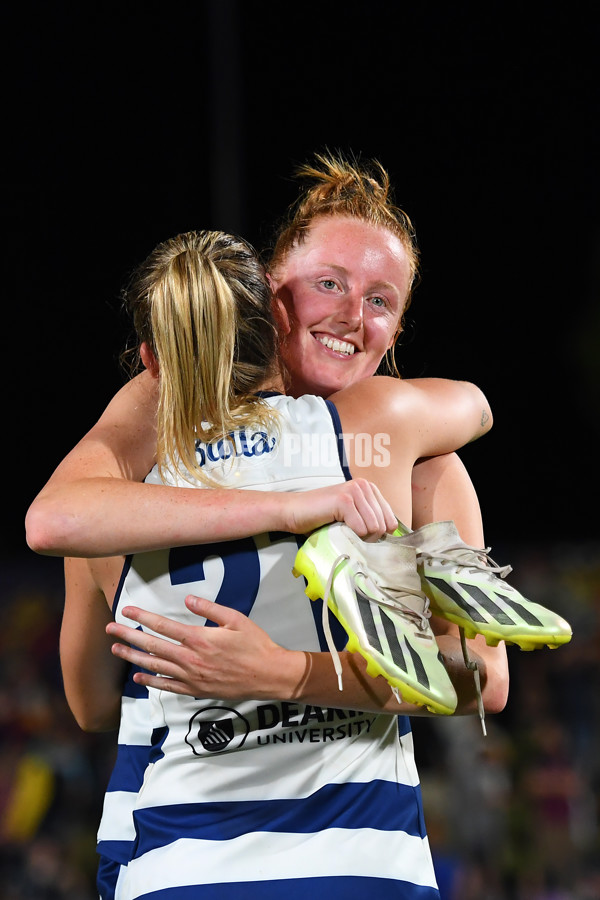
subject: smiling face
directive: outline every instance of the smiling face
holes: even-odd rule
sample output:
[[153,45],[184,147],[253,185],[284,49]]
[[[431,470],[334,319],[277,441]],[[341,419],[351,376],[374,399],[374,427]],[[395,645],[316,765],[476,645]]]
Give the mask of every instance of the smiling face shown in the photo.
[[332,393],[374,374],[387,350],[391,347],[400,322],[411,280],[409,261],[402,242],[388,230],[355,218],[332,216],[317,218],[311,226],[306,240],[290,252],[274,277],[274,288],[287,313],[290,330],[282,343],[282,355],[291,377],[291,395],[312,393],[327,397]]

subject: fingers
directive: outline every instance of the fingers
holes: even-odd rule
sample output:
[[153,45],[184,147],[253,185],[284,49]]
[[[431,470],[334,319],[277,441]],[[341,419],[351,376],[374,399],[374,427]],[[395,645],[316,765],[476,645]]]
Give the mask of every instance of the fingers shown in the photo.
[[[189,594],[185,601],[187,608],[199,616],[209,617],[218,627],[214,628],[180,623],[135,607],[125,607],[122,613],[145,628],[153,628],[150,632],[119,623],[110,623],[106,629],[108,634],[127,643],[115,643],[111,649],[114,655],[141,668],[133,676],[135,683],[182,695],[227,699],[263,696],[270,697],[277,696],[282,671],[288,679],[289,664],[281,662],[282,656],[289,653],[274,643],[265,631],[241,612]],[[300,654],[303,670],[305,665],[304,655]],[[158,628],[166,636],[154,633]],[[298,682],[294,673],[293,686]]]
[[[123,615],[152,632],[114,622],[109,623],[106,628],[107,634],[123,642],[112,646],[113,654],[133,664],[169,677],[181,677],[190,659],[189,654],[196,655],[207,650],[206,638],[207,634],[203,626],[184,624],[142,609],[128,606],[123,608]],[[237,611],[189,594],[185,601],[187,608],[200,617],[209,618],[219,626],[236,631],[244,630],[244,626],[253,627],[246,617]],[[213,633],[209,636],[213,639],[218,636]],[[151,684],[147,680],[138,683]]]
[[[111,648],[113,655],[128,662],[129,663],[149,672],[159,672],[161,676],[173,677],[180,674],[180,667],[157,655],[142,651],[125,644],[115,643]],[[139,683],[138,680],[137,675],[133,679]]]
[[377,523],[376,531],[381,532],[380,536],[387,532],[393,531],[397,526],[397,519],[390,505],[384,497],[377,485],[367,481],[369,492],[369,496],[370,508],[374,511]]
[[161,674],[172,676],[175,672],[179,672],[185,661],[186,649],[180,644],[164,640],[154,635],[147,634],[141,631],[112,623],[106,629],[107,633],[124,643],[114,643],[111,648],[112,654],[134,665],[154,671],[160,670]]
[[242,620],[246,618],[236,610],[227,607],[194,595],[190,595],[185,599],[185,603],[188,609],[195,614],[209,620],[222,627],[231,627],[235,625],[240,626]]
[[398,526],[398,519],[394,511],[377,486],[373,484],[372,487],[378,499],[383,515],[386,531],[392,533]]
[[376,485],[364,479],[355,479],[348,485],[353,485],[351,496],[353,504],[348,509],[344,516],[345,523],[350,527],[362,538],[375,540],[383,536],[387,532],[393,531],[397,525],[397,520],[389,504],[385,499]]
[[[189,644],[191,640],[197,637],[197,628],[203,626],[205,622],[199,622],[198,626],[182,623],[143,609],[132,606],[123,607],[122,613],[125,617],[154,632],[165,638],[169,638],[182,644]],[[186,598],[185,602],[188,609],[200,618],[209,619],[218,625],[231,627],[235,625],[240,626],[240,620],[245,618],[237,611],[196,596],[191,595]],[[107,628],[107,633],[121,637],[119,629],[127,629],[127,626],[111,622]],[[138,629],[131,629],[121,638],[135,644],[137,638],[142,632]]]
[[145,654],[152,654],[156,655],[160,654],[166,657],[170,656],[170,648],[174,648],[181,645],[163,639],[155,635],[117,623],[109,623],[106,627],[106,632],[111,636],[130,645],[134,650],[141,651]]
[[[185,678],[186,671],[190,658],[190,651],[180,643],[175,643],[127,626],[111,622],[106,629],[108,634],[125,643],[114,643],[111,648],[113,655],[147,671],[134,675],[136,683],[147,685],[155,683],[148,678],[163,677],[169,680]],[[164,689],[172,689],[163,685],[156,685]],[[159,673],[152,676],[146,673]]]
[[[183,643],[189,635],[189,628],[197,626],[189,626],[184,624],[134,606],[126,606],[122,611],[125,617],[162,636]],[[114,626],[126,628],[128,626],[117,626],[115,622],[107,627],[107,633],[116,635],[116,631],[108,630]],[[140,634],[140,631],[133,629],[134,634]],[[136,643],[130,636],[127,640]]]

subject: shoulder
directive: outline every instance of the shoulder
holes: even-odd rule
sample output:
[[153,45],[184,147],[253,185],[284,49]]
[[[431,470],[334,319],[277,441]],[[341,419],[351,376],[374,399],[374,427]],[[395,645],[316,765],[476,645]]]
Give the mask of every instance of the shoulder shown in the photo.
[[427,427],[435,422],[446,405],[453,402],[454,393],[446,388],[453,382],[437,378],[403,379],[386,376],[375,376],[352,385],[330,397],[338,411],[344,430],[379,431],[384,427],[388,432],[399,430],[405,436],[405,426],[417,423]]
[[338,406],[348,406],[353,403],[360,403],[378,410],[382,408],[391,409],[396,405],[410,405],[416,402],[421,402],[428,397],[439,399],[449,398],[456,392],[463,393],[465,383],[448,379],[432,377],[409,379],[404,379],[388,376],[374,376],[356,383],[332,395],[329,399]]
[[373,376],[355,383],[331,395],[329,399],[335,403],[342,402],[342,403],[360,399],[371,399],[375,400],[392,395],[397,391],[399,385],[404,384],[400,379],[389,376]]
[[159,392],[158,380],[145,370],[125,384],[114,396],[110,401],[100,419],[98,424],[118,424],[123,416],[154,417],[157,409]]
[[[82,455],[89,454],[99,467],[101,456],[118,464],[117,475],[136,481],[142,481],[156,460],[156,415],[158,403],[158,381],[145,371],[127,383],[112,399],[100,418],[78,445]],[[91,474],[107,474],[99,471]]]
[[407,403],[414,394],[414,388],[413,383],[388,376],[374,376],[356,383],[332,395],[329,399],[337,408],[341,414],[360,410],[363,417],[369,420],[374,417],[380,419],[382,415],[391,413],[399,404]]

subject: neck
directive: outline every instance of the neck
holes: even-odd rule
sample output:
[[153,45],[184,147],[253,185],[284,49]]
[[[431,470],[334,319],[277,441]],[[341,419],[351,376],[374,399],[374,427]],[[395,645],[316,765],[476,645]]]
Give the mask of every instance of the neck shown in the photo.
[[275,392],[284,394],[286,393],[283,380],[281,376],[267,378],[258,389],[259,391],[268,392]]
[[275,392],[285,394],[287,393],[283,374],[279,365],[275,364],[268,373],[266,373],[264,378],[257,390],[267,392]]

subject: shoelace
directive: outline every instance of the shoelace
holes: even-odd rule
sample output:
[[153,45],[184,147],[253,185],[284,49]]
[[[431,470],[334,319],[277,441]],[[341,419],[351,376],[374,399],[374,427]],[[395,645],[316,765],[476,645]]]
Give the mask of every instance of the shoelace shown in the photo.
[[[429,608],[430,601],[424,592],[417,590],[408,590],[377,584],[368,574],[358,571],[356,575],[362,575],[365,579],[365,583],[383,594],[385,599],[371,598],[378,605],[398,612],[410,621],[415,623],[421,630],[426,630],[428,622],[432,614]],[[423,611],[418,611],[402,602],[401,596],[412,597],[419,597],[423,602]]]
[[[394,588],[377,585],[369,574],[360,570],[351,576],[356,586],[360,588],[357,580],[358,576],[362,576],[365,586],[383,594],[384,599],[370,597],[371,600],[379,605],[393,610],[399,613],[422,629],[426,629],[431,613],[427,596],[421,591],[408,591],[401,588]],[[343,690],[341,661],[338,650],[335,646],[330,626],[328,610],[328,601],[331,591],[336,570],[340,562],[351,558],[346,554],[340,554],[335,560],[330,570],[324,593],[322,613],[322,623],[328,649],[332,656],[337,677],[339,690]],[[401,596],[419,597],[423,602],[423,612],[415,610],[401,601]],[[395,697],[401,702],[397,689],[392,687]]]
[[474,661],[470,659],[468,652],[465,633],[463,628],[459,628],[462,652],[465,665],[468,670],[472,671],[476,690],[477,704],[478,713],[484,738],[487,733],[485,722],[485,711],[483,702],[478,664]]
[[332,655],[334,667],[338,680],[338,689],[343,692],[342,673],[342,668],[339,653],[335,646],[330,626],[328,611],[328,599],[330,595],[336,569],[339,563],[350,558],[347,554],[342,554],[337,557],[332,566],[327,581],[323,599],[322,618],[322,623],[326,641],[330,654]]
[[[480,571],[497,575],[501,578],[505,578],[512,570],[511,565],[499,566],[489,556],[491,548],[480,549],[461,542],[447,547],[443,551],[433,552],[417,550],[418,562],[425,558],[431,560],[463,566],[471,571]],[[485,723],[485,715],[478,664],[470,658],[466,643],[466,637],[463,628],[459,628],[462,652],[465,665],[473,674],[476,693],[478,713],[483,734],[488,735]]]
[[432,551],[417,549],[417,560],[426,559],[434,560],[444,563],[456,564],[470,570],[481,571],[497,575],[501,578],[505,578],[513,570],[510,565],[499,566],[489,555],[491,548],[480,549],[461,542],[447,547],[439,551]]
[[[443,551],[433,552],[417,550],[417,556],[418,560],[426,558],[444,563],[457,564],[466,568],[471,572],[478,571],[495,575],[504,579],[513,570],[510,565],[499,566],[489,555],[491,548],[480,549],[461,542],[447,547]],[[483,702],[478,664],[469,658],[464,630],[459,628],[464,664],[473,674],[476,692],[478,713],[483,734],[487,735],[485,723],[485,712]]]

